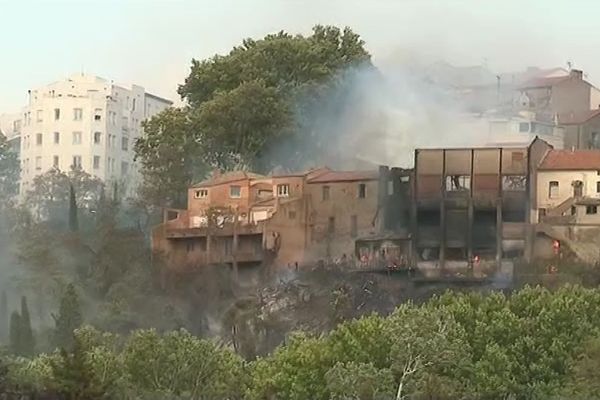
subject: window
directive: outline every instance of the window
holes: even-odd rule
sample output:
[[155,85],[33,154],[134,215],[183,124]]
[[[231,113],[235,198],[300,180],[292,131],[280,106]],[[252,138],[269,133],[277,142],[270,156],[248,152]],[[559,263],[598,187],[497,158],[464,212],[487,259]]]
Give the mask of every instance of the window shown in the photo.
[[100,144],[101,142],[101,137],[102,133],[100,132],[94,132],[93,141],[94,139],[94,144]]
[[471,179],[470,175],[452,175],[446,177],[446,191],[450,192],[455,191],[466,191],[470,189],[471,183]]
[[597,181],[596,189],[596,193],[599,194],[600,194],[600,181]]
[[37,110],[36,115],[36,121],[39,122],[43,122],[43,110]]
[[595,205],[590,205],[586,206],[586,214],[589,215],[593,214],[597,214],[597,206]]
[[554,198],[558,198],[559,194],[559,185],[558,181],[550,181],[549,184],[549,190],[548,194],[549,198],[553,199]]
[[335,231],[335,218],[333,217],[329,217],[328,222],[328,230],[327,230],[329,234],[333,234]]
[[100,167],[100,156],[94,156],[93,159],[93,169],[99,169]]
[[100,109],[96,108],[94,112],[94,120],[97,121],[101,121],[102,117],[102,109]]
[[59,108],[55,108],[54,111],[54,120],[57,121],[60,119],[60,110]]
[[526,186],[527,180],[526,176],[522,176],[516,175],[518,176],[502,176],[502,189],[505,190],[518,191],[522,191],[526,190]]
[[193,241],[192,240],[188,240],[186,243],[186,249],[187,253],[193,252],[194,250],[195,245]]
[[358,198],[366,198],[366,184],[362,183],[358,185]]
[[83,110],[80,108],[74,108],[73,111],[73,119],[76,121],[81,121],[82,119],[83,114]]
[[230,186],[230,197],[233,198],[240,198],[241,196],[241,187],[237,185],[234,185]]
[[108,112],[109,120],[111,125],[116,125],[116,112],[112,111],[110,111]]
[[54,157],[53,155],[53,167],[57,169],[61,168],[59,166],[59,156],[55,155]]
[[523,122],[519,123],[519,132],[529,132],[529,123],[527,122]]
[[132,101],[132,111],[135,111],[136,105],[136,101],[135,97]]
[[291,219],[295,219],[296,217],[296,212],[294,211],[288,211],[288,218]]
[[208,189],[199,189],[194,191],[194,198],[199,199],[208,197]]
[[592,132],[591,135],[591,139],[590,148],[600,148],[600,134],[597,132]]
[[113,157],[110,162],[110,168],[111,172],[114,172],[115,170],[115,160]]
[[289,184],[280,184],[278,185],[277,186],[277,196],[280,197],[288,197],[289,195]]
[[123,161],[122,163],[121,161],[121,172],[122,176],[126,176],[128,174],[129,164],[127,162]]
[[82,134],[81,132],[73,132],[73,141],[72,143],[76,145],[81,144]]
[[122,137],[122,141],[121,146],[123,151],[128,151],[128,138],[126,137]]
[[60,133],[58,132],[54,132],[53,137],[54,135],[54,144],[59,144],[60,142]]
[[81,168],[82,166],[82,160],[81,156],[77,155],[76,154],[73,158],[72,167],[77,168]]
[[43,137],[42,133],[37,133],[36,136],[36,144],[37,146],[41,146],[43,141]]
[[38,171],[42,169],[42,158],[41,156],[37,156],[35,159],[35,167]]
[[357,235],[358,233],[357,216],[352,214],[350,223],[351,221],[350,233],[352,238],[355,238]]
[[322,189],[322,200],[325,201],[329,200],[330,196],[330,187],[328,186],[323,186]]

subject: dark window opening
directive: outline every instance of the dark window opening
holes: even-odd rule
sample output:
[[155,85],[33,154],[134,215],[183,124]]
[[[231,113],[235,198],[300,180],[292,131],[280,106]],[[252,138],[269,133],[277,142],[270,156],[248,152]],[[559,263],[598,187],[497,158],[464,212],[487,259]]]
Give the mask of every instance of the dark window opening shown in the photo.
[[471,179],[470,175],[452,175],[446,177],[446,191],[465,191],[470,189],[471,185]]
[[591,214],[597,214],[597,206],[595,205],[590,205],[586,206],[586,214],[590,215]]
[[335,231],[335,218],[333,217],[329,217],[328,222],[328,232],[329,234],[333,234]]
[[361,184],[358,185],[358,197],[361,198],[366,198],[366,184],[361,183]]
[[323,186],[322,189],[322,200],[324,201],[329,200],[330,196],[330,187],[328,186]]

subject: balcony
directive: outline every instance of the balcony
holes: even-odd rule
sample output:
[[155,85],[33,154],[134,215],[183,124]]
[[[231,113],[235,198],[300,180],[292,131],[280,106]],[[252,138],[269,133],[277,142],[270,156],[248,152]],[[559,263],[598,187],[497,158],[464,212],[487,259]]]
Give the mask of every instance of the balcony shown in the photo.
[[[233,236],[234,231],[234,227],[232,223],[226,223],[220,227],[214,226],[210,228],[206,227],[193,228],[177,227],[170,226],[166,223],[165,230],[165,237],[169,239],[191,238],[196,237],[205,237],[209,235],[214,236]],[[241,224],[236,227],[236,231],[239,236],[247,235],[262,234],[263,230],[263,225],[259,223],[255,224]]]

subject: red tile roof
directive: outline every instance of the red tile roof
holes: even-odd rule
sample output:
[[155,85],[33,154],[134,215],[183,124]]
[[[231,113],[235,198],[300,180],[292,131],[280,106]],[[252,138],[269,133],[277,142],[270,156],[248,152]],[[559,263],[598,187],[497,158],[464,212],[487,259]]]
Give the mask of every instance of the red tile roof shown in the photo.
[[535,78],[527,81],[520,85],[520,88],[524,89],[527,88],[539,88],[553,86],[557,84],[567,80],[572,77],[568,76],[549,77]]
[[377,180],[379,176],[378,171],[329,171],[315,177],[309,180],[308,183],[316,183],[339,182],[366,181],[373,180]]
[[220,175],[214,176],[194,185],[193,187],[207,187],[238,181],[249,179],[265,179],[265,176],[250,172],[240,171],[233,171],[231,172],[227,172]]
[[541,170],[600,170],[600,150],[550,150],[542,160],[538,169]]
[[587,110],[578,112],[564,113],[558,115],[559,124],[566,125],[576,125],[584,123],[597,116],[600,115],[600,109],[596,109],[592,110]]

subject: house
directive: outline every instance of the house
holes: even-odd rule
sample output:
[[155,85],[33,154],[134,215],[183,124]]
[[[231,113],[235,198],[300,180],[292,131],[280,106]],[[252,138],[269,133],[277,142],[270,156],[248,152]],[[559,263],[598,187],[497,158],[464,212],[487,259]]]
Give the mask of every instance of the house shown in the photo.
[[538,235],[536,246],[536,255],[540,257],[546,257],[551,255],[549,242],[548,238],[564,243],[581,259],[588,262],[596,262],[600,253],[600,249],[597,244],[589,242],[589,233],[598,236],[600,225],[600,150],[550,150],[542,160],[538,168],[537,179],[537,200],[536,207],[538,223]]
[[[235,269],[247,266],[256,266],[265,263],[276,266],[298,266],[314,263],[319,260],[330,260],[345,255],[350,258],[355,250],[354,239],[359,236],[374,232],[377,226],[378,203],[380,196],[380,174],[376,171],[333,171],[327,168],[319,168],[298,173],[278,174],[267,176],[241,171],[213,175],[208,179],[193,186],[188,190],[188,206],[186,210],[165,209],[163,222],[153,229],[152,246],[154,251],[163,255],[170,269],[179,272],[191,272],[210,264],[227,264]],[[387,181],[381,187],[390,187]]]
[[600,104],[600,90],[584,79],[583,78],[583,71],[572,69],[568,75],[564,76],[536,77],[521,84],[518,89],[519,93],[517,101],[517,106],[521,109],[534,111],[540,119],[551,121],[557,115],[582,112],[599,108]]
[[563,113],[558,115],[558,123],[565,128],[564,139],[564,148],[569,149],[600,149],[600,109],[595,109],[576,112]]

